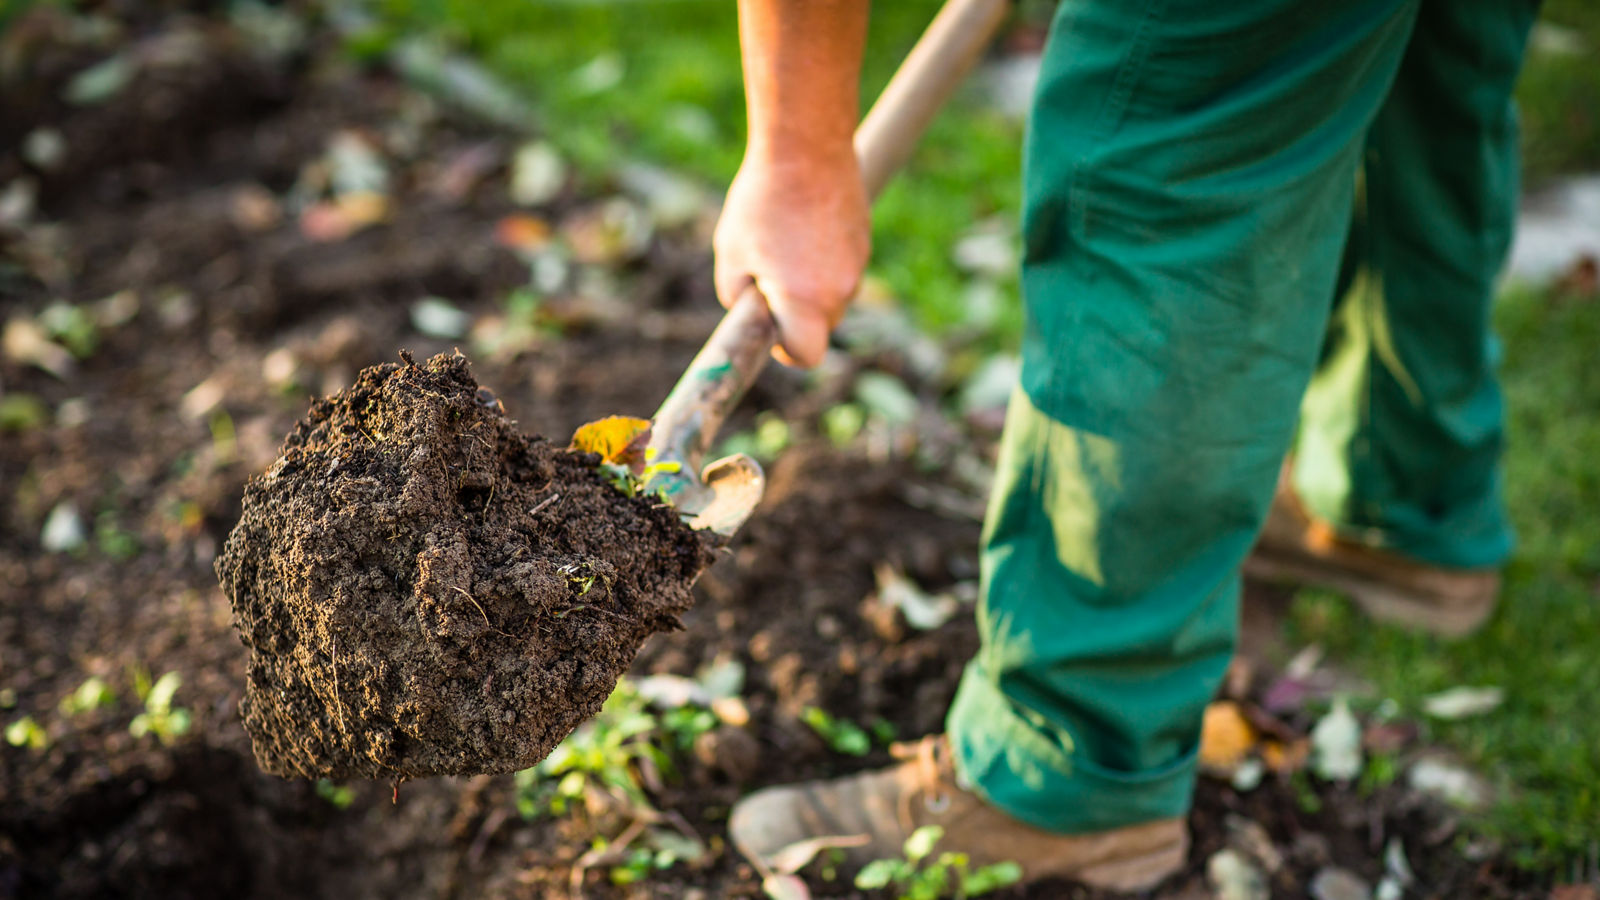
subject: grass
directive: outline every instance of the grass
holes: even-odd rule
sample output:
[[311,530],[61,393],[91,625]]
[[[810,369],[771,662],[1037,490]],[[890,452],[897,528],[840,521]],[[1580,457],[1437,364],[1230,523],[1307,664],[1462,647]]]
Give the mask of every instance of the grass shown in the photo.
[[1460,685],[1499,685],[1508,698],[1502,707],[1483,717],[1429,725],[1428,738],[1454,747],[1499,782],[1507,797],[1482,825],[1491,834],[1505,841],[1520,864],[1543,869],[1562,869],[1589,854],[1600,835],[1600,718],[1593,715],[1593,699],[1600,691],[1600,519],[1600,420],[1594,416],[1594,399],[1600,396],[1600,370],[1593,365],[1594,348],[1600,345],[1600,309],[1593,300],[1564,299],[1542,292],[1514,288],[1502,297],[1495,320],[1507,348],[1503,375],[1509,410],[1509,446],[1506,459],[1507,499],[1521,544],[1508,569],[1501,610],[1483,632],[1465,641],[1445,643],[1366,622],[1340,600],[1311,593],[1297,599],[1292,625],[1298,640],[1319,642],[1412,711],[1426,694]]
[[[735,173],[743,150],[744,116],[734,4],[721,0],[678,0],[656,3],[525,2],[461,0],[376,0],[390,29],[428,29],[467,49],[531,98],[548,136],[594,183],[603,183],[619,160],[632,156],[673,167],[721,189]],[[939,332],[970,322],[965,296],[971,279],[951,262],[950,247],[975,223],[995,215],[1014,221],[1020,208],[1021,124],[984,107],[980,97],[962,94],[930,130],[905,175],[878,200],[874,210],[875,257],[869,273],[917,313],[920,325]],[[863,98],[874,98],[939,5],[931,0],[908,0],[874,6],[863,78]],[[1001,285],[1007,301],[999,321],[984,323],[981,337],[991,346],[1014,345],[1021,323],[1014,282]]]
[[[1554,868],[1588,851],[1600,821],[1600,718],[1591,714],[1589,698],[1600,695],[1600,601],[1600,427],[1593,416],[1600,372],[1591,362],[1600,334],[1595,307],[1516,290],[1506,295],[1496,316],[1507,345],[1506,385],[1512,423],[1507,475],[1509,500],[1523,543],[1507,574],[1505,608],[1483,635],[1448,646],[1388,628],[1370,628],[1339,602],[1309,596],[1297,609],[1294,626],[1303,638],[1321,640],[1411,709],[1425,693],[1461,684],[1500,684],[1511,697],[1502,709],[1484,718],[1431,726],[1431,738],[1454,746],[1505,782],[1510,798],[1485,825],[1528,865]],[[736,170],[744,133],[734,5],[723,0],[675,0],[655,3],[500,0],[374,0],[389,32],[428,31],[470,51],[531,98],[548,135],[597,186],[624,154],[667,165],[721,187]],[[966,94],[937,121],[905,174],[875,206],[873,276],[913,311],[920,325],[939,334],[970,323],[964,298],[972,280],[951,262],[950,248],[975,222],[994,216],[1013,222],[1019,211],[1020,127]],[[1600,69],[1589,61],[1600,42],[1600,9],[1589,0],[1549,0],[1543,15],[1587,47],[1579,54],[1536,48],[1520,83],[1528,175],[1531,181],[1563,171],[1600,169]],[[863,96],[875,95],[938,4],[933,0],[875,4]],[[983,328],[979,343],[987,347],[1014,346],[1021,323],[1014,282],[1003,285],[1006,314]]]

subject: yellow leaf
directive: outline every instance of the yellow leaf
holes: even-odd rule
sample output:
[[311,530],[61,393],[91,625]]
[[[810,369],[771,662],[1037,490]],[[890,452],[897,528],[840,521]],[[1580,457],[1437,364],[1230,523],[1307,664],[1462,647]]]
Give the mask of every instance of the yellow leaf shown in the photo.
[[1257,740],[1256,731],[1235,702],[1223,700],[1212,703],[1205,710],[1199,754],[1201,766],[1207,770],[1228,772],[1245,759],[1255,747]]
[[651,422],[646,419],[623,416],[613,416],[581,426],[574,434],[571,444],[572,449],[597,453],[607,462],[631,466],[636,460],[642,462],[643,446],[647,441]]

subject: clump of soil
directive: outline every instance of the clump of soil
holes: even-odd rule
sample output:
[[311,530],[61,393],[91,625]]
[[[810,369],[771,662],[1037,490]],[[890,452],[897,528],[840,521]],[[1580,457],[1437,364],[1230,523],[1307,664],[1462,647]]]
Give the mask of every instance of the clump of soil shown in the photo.
[[597,458],[521,434],[492,395],[473,380],[464,357],[439,355],[420,367],[411,360],[364,369],[353,386],[318,402],[286,440],[274,466],[246,486],[242,515],[215,565],[249,656],[244,718],[260,766],[274,774],[313,777],[396,777],[507,772],[533,765],[602,704],[650,634],[678,628],[695,579],[711,560],[711,539],[686,527],[672,509],[618,492],[596,470]]

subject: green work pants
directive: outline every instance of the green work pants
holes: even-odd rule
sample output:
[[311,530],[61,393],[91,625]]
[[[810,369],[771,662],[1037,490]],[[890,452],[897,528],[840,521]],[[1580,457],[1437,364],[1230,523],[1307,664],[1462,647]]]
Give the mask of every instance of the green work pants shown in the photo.
[[947,723],[962,773],[995,805],[1044,829],[1078,833],[1185,814],[1191,799],[1201,718],[1235,647],[1240,565],[1260,529],[1282,461],[1299,433],[1296,483],[1317,512],[1365,537],[1437,564],[1476,567],[1502,563],[1512,542],[1497,492],[1502,413],[1487,322],[1495,277],[1508,249],[1519,177],[1511,90],[1538,3],[1499,0],[1065,0],[1048,43],[1026,146],[1023,287],[1027,316],[1021,384],[1010,407],[984,539],[983,648],[967,669]]

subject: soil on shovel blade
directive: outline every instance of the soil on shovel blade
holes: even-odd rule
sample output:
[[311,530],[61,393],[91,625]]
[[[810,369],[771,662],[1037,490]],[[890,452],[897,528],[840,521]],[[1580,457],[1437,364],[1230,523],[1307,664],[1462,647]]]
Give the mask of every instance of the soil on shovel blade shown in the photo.
[[684,525],[670,508],[619,492],[597,472],[595,455],[565,450],[519,432],[495,398],[472,379],[464,356],[439,355],[420,366],[411,361],[365,368],[351,387],[318,402],[285,441],[279,460],[246,488],[242,516],[215,565],[249,654],[243,714],[258,763],[270,773],[311,777],[409,777],[509,772],[534,764],[601,705],[651,633],[678,629],[695,579],[711,560],[711,540]]

